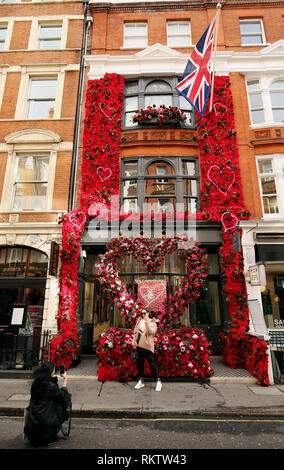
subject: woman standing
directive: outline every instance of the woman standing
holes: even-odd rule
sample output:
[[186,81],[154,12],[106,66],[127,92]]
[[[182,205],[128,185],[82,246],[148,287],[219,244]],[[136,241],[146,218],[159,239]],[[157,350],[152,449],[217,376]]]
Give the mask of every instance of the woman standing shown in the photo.
[[[67,379],[66,372],[61,375],[63,379],[63,387],[59,389],[58,380],[55,374],[55,368],[53,362],[47,362],[34,371],[34,380],[31,387],[31,395],[29,407],[27,409],[26,426],[25,424],[24,433],[32,445],[46,445],[55,442],[59,440],[58,433],[61,429],[63,422],[68,419],[67,402],[70,396],[67,389]],[[62,429],[63,436],[65,434]]]
[[159,375],[154,356],[154,339],[157,329],[156,321],[153,317],[153,312],[150,312],[146,309],[142,309],[142,318],[138,319],[134,329],[134,336],[132,344],[135,350],[137,347],[137,364],[139,380],[134,389],[139,389],[144,387],[144,358],[146,358],[151,370],[152,378],[157,382],[155,391],[161,391],[162,385]]

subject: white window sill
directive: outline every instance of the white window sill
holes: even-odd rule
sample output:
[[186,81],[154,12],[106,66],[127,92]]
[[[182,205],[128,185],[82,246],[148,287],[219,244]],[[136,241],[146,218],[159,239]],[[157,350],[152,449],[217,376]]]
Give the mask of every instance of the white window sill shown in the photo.
[[255,44],[241,44],[241,47],[265,47],[271,45],[271,43],[264,43],[260,44],[259,43]]
[[134,46],[128,47],[122,46],[121,45],[120,50],[133,50],[140,49],[142,50],[148,47],[148,45],[144,45],[146,46]]
[[279,123],[276,123],[272,122],[274,123],[269,123],[255,124],[251,124],[250,127],[253,130],[261,129],[266,128],[283,127],[284,127],[284,123],[283,122]]

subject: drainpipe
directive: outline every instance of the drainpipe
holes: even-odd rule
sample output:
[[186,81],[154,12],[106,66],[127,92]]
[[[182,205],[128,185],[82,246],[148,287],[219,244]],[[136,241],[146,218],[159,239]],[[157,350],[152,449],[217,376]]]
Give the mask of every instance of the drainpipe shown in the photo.
[[88,30],[92,24],[93,20],[91,16],[87,17],[88,1],[90,0],[82,0],[84,7],[84,20],[83,33],[80,66],[79,80],[78,84],[77,99],[74,134],[73,143],[72,157],[70,179],[69,187],[68,206],[68,212],[74,208],[74,196],[76,177],[77,163],[78,149],[78,145],[80,130],[80,125],[81,121],[80,117],[81,113],[81,106],[84,78],[84,57],[86,53],[87,40]]

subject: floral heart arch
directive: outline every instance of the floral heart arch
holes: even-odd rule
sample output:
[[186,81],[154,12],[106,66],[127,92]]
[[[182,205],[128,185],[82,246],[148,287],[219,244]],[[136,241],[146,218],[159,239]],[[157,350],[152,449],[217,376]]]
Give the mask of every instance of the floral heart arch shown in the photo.
[[137,318],[141,313],[142,308],[138,301],[128,292],[126,287],[119,277],[120,271],[116,263],[116,259],[128,254],[132,254],[136,259],[140,258],[145,265],[149,274],[153,274],[157,273],[163,258],[168,254],[176,252],[184,257],[185,261],[186,272],[181,278],[181,283],[179,287],[174,287],[171,295],[167,298],[163,307],[157,318],[160,328],[175,328],[180,326],[180,318],[184,312],[187,305],[194,301],[200,294],[200,290],[204,287],[207,274],[207,256],[204,250],[191,240],[176,236],[171,238],[158,239],[154,241],[142,237],[133,239],[122,237],[117,238],[112,242],[107,245],[107,250],[104,255],[100,255],[101,259],[97,266],[98,270],[97,273],[103,287],[117,304],[121,311],[121,315],[125,317],[127,327],[133,328]]

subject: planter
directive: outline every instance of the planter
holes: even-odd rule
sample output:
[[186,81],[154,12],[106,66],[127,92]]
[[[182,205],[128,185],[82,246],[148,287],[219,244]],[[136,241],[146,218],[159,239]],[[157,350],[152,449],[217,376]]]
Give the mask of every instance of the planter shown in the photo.
[[143,119],[139,121],[137,121],[138,125],[142,127],[153,127],[158,128],[162,127],[165,128],[180,127],[180,123],[178,120],[174,119],[165,120],[160,123],[158,123],[158,118],[154,118],[150,119]]

